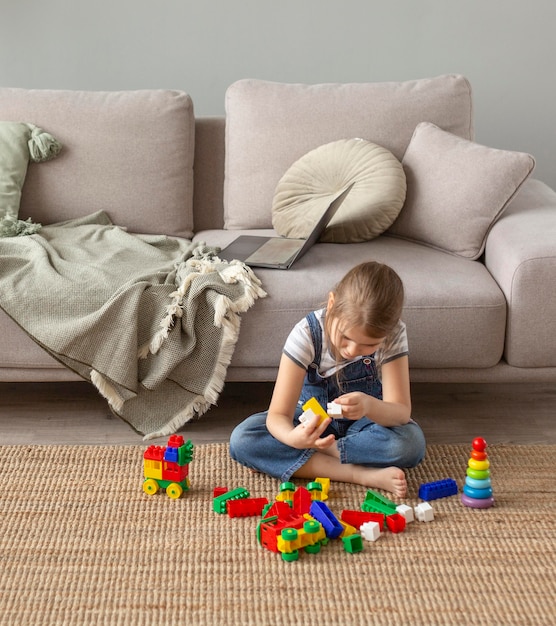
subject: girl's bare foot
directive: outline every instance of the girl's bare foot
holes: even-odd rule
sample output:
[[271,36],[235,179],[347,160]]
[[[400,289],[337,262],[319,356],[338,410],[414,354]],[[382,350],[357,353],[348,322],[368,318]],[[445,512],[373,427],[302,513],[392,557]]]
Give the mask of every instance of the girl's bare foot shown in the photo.
[[383,468],[373,468],[359,467],[360,477],[359,482],[365,486],[371,488],[378,488],[392,493],[395,497],[402,498],[406,496],[407,490],[407,484],[405,474],[402,469],[394,466]]
[[383,468],[370,467],[352,464],[342,464],[338,458],[319,451],[312,455],[305,464],[295,472],[294,476],[298,478],[308,478],[316,476],[325,476],[334,481],[340,481],[359,484],[369,488],[382,489],[391,493],[396,497],[401,498],[405,497],[407,493],[407,484],[404,470],[394,466]]

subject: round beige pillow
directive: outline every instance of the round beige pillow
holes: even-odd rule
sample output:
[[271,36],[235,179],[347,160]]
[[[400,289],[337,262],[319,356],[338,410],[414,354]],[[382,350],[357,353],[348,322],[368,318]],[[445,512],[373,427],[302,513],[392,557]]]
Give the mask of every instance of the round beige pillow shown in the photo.
[[292,238],[306,238],[333,199],[349,184],[355,184],[329,224],[320,240],[324,242],[345,243],[356,243],[373,239],[385,231],[395,220],[404,204],[406,192],[406,180],[402,165],[392,153],[383,147],[362,139],[342,139],[321,146],[309,152],[293,163],[278,183],[275,191],[272,208],[272,222],[275,230],[282,236]]

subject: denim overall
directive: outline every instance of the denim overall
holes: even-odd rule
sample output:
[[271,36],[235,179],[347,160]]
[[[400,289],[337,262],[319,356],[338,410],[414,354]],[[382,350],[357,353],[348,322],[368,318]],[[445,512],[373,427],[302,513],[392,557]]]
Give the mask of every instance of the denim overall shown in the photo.
[[[322,377],[319,373],[322,353],[322,332],[321,327],[314,313],[310,313],[307,318],[315,353],[314,362],[309,365],[298,405],[302,407],[309,398],[314,397],[318,400],[322,407],[326,409],[327,403],[346,393],[360,391],[382,400],[382,384],[378,377],[376,363],[373,356],[366,356],[359,360],[349,364],[341,370],[339,380],[335,374],[327,378]],[[338,437],[343,437],[349,428],[354,425],[354,421],[340,418],[333,420],[323,436],[333,433]]]
[[[412,420],[406,425],[387,428],[379,425],[364,416],[360,420],[333,419],[322,436],[334,434],[342,463],[352,463],[372,467],[414,467],[425,457],[425,439],[420,427]],[[266,428],[267,411],[251,416],[235,428],[230,439],[230,453],[233,459],[244,465],[275,477],[287,482],[297,470],[304,465],[316,450],[312,449],[299,450],[286,445],[272,436]],[[382,384],[378,377],[376,364],[372,354],[349,364],[339,373],[339,384],[336,374],[326,378],[318,373],[322,350],[322,329],[314,313],[310,313],[307,318],[315,350],[315,361],[309,365],[293,422],[297,426],[303,410],[302,406],[310,397],[315,397],[323,407],[342,394],[358,390],[382,400]]]

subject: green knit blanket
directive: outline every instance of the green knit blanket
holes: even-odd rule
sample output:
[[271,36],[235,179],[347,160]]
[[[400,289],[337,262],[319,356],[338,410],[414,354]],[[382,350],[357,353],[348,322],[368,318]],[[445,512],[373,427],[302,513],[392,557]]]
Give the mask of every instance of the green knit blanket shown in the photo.
[[217,401],[237,340],[240,327],[240,313],[247,311],[257,299],[266,295],[252,270],[239,262],[225,263],[203,244],[166,236],[130,234],[112,223],[103,211],[84,218],[43,227],[40,234],[0,239],[0,305],[33,339],[56,359],[95,385],[115,413],[148,438],[171,434],[192,418],[203,414]]

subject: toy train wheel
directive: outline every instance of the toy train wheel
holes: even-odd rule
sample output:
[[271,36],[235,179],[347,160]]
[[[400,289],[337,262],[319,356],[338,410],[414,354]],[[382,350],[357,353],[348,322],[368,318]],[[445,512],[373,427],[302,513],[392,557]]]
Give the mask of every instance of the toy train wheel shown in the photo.
[[317,542],[311,545],[309,545],[305,546],[305,552],[309,553],[310,554],[316,554],[320,552],[321,548],[321,544],[318,540]]
[[299,556],[299,550],[294,550],[294,551],[287,553],[282,553],[282,560],[286,561],[287,562],[292,562],[298,560]]
[[173,499],[177,499],[181,496],[183,492],[183,488],[177,483],[171,483],[166,489],[167,496]]
[[146,479],[143,484],[143,489],[146,494],[150,495],[154,495],[159,490],[159,486],[156,480],[152,479]]
[[319,532],[321,525],[318,521],[314,520],[309,520],[305,522],[303,527],[305,532],[310,534],[317,533]]
[[297,540],[298,536],[298,532],[297,529],[293,528],[286,528],[281,530],[281,538],[287,541],[293,541]]

